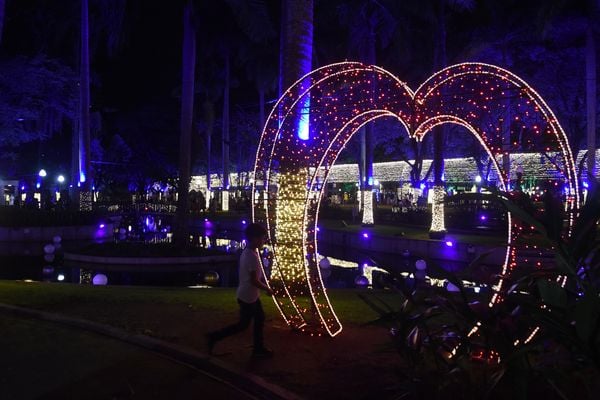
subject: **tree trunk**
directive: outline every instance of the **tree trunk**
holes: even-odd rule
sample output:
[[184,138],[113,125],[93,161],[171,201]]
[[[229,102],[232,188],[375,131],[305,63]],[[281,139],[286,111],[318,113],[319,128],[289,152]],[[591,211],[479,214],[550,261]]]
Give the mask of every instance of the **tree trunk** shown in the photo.
[[590,14],[588,18],[588,23],[586,35],[586,95],[587,117],[587,164],[588,178],[590,183],[595,182],[591,178],[595,177],[596,130],[596,50],[594,34],[594,25],[596,9],[596,0],[590,1]]
[[89,40],[89,23],[88,0],[81,0],[81,33],[80,64],[80,96],[79,151],[79,182],[81,186],[79,200],[79,206],[81,210],[90,210],[92,205],[90,188],[91,189],[90,150],[90,83],[89,85],[90,71]]
[[230,59],[229,49],[226,49],[225,58],[225,80],[223,98],[222,130],[222,170],[223,174],[222,197],[222,211],[228,211],[228,192],[230,185],[229,179],[230,149],[229,125],[230,123],[229,111],[230,103]]
[[[445,131],[443,126],[434,127],[432,134],[434,139],[433,146],[433,155],[434,191],[432,209],[432,220],[430,230],[430,237],[442,238],[445,232],[444,211],[444,205],[445,189],[443,180],[444,166],[444,155],[443,150]],[[434,66],[436,70],[440,70],[446,67],[446,38],[445,7],[444,0],[438,0],[438,32],[434,58],[435,59]]]
[[79,118],[75,117],[72,121],[71,134],[71,178],[70,180],[71,184],[69,190],[69,194],[71,202],[71,206],[77,210],[79,201],[78,200],[79,191],[77,186],[77,182],[79,182],[79,144],[80,140],[79,135],[80,130],[79,125]]
[[206,174],[206,191],[205,206],[207,210],[209,207],[211,184],[212,141],[212,137],[215,117],[214,112],[214,105],[210,100],[206,99],[204,102],[203,107],[204,118],[206,126],[206,134],[205,138],[206,142],[206,163],[207,167]]
[[[373,169],[373,147],[372,143],[373,129],[373,125],[369,123],[363,129],[361,133],[361,163],[363,163],[364,181],[360,184],[365,187],[361,192],[363,197],[362,210],[362,225],[374,225],[374,199],[373,186],[374,182]],[[375,65],[376,61],[376,35],[374,31],[374,27],[371,27],[368,40],[367,52],[363,57],[365,62],[371,65]]]
[[296,1],[294,0],[284,0],[282,4],[282,23],[280,49],[280,59],[279,92],[280,95],[293,83],[298,79],[312,70],[313,34],[313,0]]
[[178,201],[175,225],[175,235],[174,240],[176,245],[180,247],[186,247],[188,243],[188,232],[187,227],[189,203],[189,189],[191,170],[191,143],[193,114],[196,47],[195,38],[195,28],[193,24],[193,8],[192,1],[188,0],[184,6],[183,21],[182,77],[181,112],[179,166]]
[[265,124],[265,88],[263,87],[259,87],[258,89],[259,101],[259,131],[259,135],[261,134]]

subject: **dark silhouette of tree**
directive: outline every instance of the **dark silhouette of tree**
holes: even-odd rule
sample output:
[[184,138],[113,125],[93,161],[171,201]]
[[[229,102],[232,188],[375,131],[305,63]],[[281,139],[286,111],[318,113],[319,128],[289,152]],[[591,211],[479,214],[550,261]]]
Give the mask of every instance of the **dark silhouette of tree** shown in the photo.
[[194,101],[195,70],[196,56],[196,36],[193,18],[194,13],[192,0],[188,0],[184,6],[183,15],[183,34],[182,67],[181,112],[179,159],[178,202],[175,225],[174,238],[176,245],[183,247],[187,246],[188,242],[187,235],[187,227],[189,204],[189,189],[191,169],[191,142]]
[[2,37],[4,28],[5,10],[5,0],[0,0],[0,46],[2,42]]
[[[348,34],[349,53],[369,65],[376,65],[376,52],[377,42],[383,49],[389,44],[397,26],[397,20],[384,3],[376,0],[368,1],[350,1],[339,6],[338,11],[341,22],[348,27]],[[374,124],[370,123],[360,129],[360,141],[361,139],[359,173],[361,193],[363,197],[361,204],[363,208],[363,223],[372,224],[372,210],[365,212],[364,206],[373,204],[373,132]],[[371,201],[365,202],[365,196],[371,196]]]

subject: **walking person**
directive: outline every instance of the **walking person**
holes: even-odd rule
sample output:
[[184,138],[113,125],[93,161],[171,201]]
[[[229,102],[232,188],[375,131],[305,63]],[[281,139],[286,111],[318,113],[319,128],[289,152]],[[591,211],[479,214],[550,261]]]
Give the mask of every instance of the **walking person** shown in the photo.
[[245,233],[247,244],[240,257],[239,270],[239,285],[236,293],[240,311],[239,321],[222,329],[208,334],[207,339],[209,353],[211,353],[216,343],[225,338],[246,330],[254,319],[253,334],[253,355],[265,357],[272,356],[272,351],[264,347],[263,331],[265,316],[259,296],[261,288],[269,295],[273,294],[272,290],[264,283],[260,260],[259,250],[265,245],[267,238],[267,230],[261,225],[253,223],[246,228]]

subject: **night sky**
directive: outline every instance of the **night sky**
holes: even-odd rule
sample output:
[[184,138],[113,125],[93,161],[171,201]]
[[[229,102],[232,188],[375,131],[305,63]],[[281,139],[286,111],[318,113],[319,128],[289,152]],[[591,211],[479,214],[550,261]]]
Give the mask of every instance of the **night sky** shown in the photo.
[[[180,107],[179,98],[181,71],[182,1],[90,0],[90,31],[92,83],[91,94],[94,126],[93,134],[104,149],[104,158],[115,134],[121,135],[134,154],[125,164],[140,166],[150,162],[164,166],[163,171],[151,170],[147,174],[172,174],[176,165]],[[510,1],[449,2],[446,10],[447,60],[449,64],[468,60],[490,62],[508,67],[529,81],[546,97],[566,128],[575,138],[573,146],[581,146],[583,83],[585,12],[582,1]],[[209,98],[214,107],[213,160],[218,166],[222,98],[223,60],[219,52],[225,42],[231,44],[234,53],[231,95],[232,131],[249,120],[257,126],[258,99],[246,52],[254,34],[243,30],[225,1],[196,3],[198,31],[196,118],[198,130],[194,143],[196,174],[203,170],[204,141],[200,132],[205,128],[201,104]],[[0,63],[6,63],[18,57],[32,58],[43,54],[69,68],[76,83],[79,66],[79,1],[7,0],[3,37],[0,47]],[[435,22],[432,18],[432,1],[384,2],[394,16],[393,32],[377,38],[377,64],[387,68],[415,87],[434,70]],[[350,39],[361,31],[360,11],[367,1],[315,0],[314,67],[346,59],[356,59],[359,46]],[[69,173],[70,167],[71,126],[67,123],[48,138],[14,146],[0,146],[0,176],[19,176],[29,174],[42,163]],[[260,49],[263,63],[276,73],[278,66],[279,1],[267,1],[268,19],[274,34]],[[122,10],[122,24],[99,23],[106,18],[106,10],[122,4],[127,5]],[[274,87],[267,94],[267,100],[275,101],[277,94]],[[573,97],[559,104],[566,91]],[[249,54],[257,53],[255,45]]]

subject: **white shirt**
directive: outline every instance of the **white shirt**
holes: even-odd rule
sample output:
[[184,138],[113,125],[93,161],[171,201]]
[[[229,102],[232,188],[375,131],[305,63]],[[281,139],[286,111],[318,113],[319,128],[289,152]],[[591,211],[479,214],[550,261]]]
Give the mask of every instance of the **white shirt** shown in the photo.
[[253,271],[257,271],[257,275],[259,279],[263,276],[258,250],[247,247],[242,252],[240,257],[239,272],[239,285],[237,289],[237,298],[247,303],[253,303],[259,298],[260,292],[259,288],[253,285],[251,277]]

